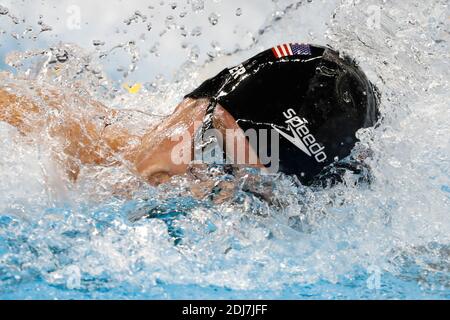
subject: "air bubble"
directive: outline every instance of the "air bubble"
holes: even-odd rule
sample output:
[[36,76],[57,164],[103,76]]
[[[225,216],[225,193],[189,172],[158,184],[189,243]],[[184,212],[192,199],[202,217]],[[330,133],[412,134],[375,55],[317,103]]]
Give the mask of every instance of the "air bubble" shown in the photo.
[[242,8],[237,8],[236,11],[235,15],[236,13],[236,16],[241,16],[242,14]]

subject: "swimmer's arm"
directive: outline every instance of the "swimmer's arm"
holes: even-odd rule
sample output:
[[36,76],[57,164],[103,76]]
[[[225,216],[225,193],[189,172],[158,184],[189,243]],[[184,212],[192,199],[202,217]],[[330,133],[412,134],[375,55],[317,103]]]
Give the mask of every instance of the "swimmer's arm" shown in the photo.
[[[69,178],[73,181],[77,179],[80,169],[80,164],[111,165],[109,159],[116,153],[126,150],[128,143],[133,137],[126,129],[106,124],[100,127],[91,119],[98,118],[114,118],[119,111],[110,109],[96,101],[75,95],[67,96],[62,95],[55,89],[46,89],[36,88],[31,96],[21,95],[19,88],[5,86],[0,88],[0,120],[16,127],[21,134],[30,136],[38,139],[43,130],[48,130],[49,136],[62,140],[65,148],[60,152],[55,151],[54,156],[63,166]],[[124,152],[124,160],[133,161],[133,151]],[[64,107],[67,103],[75,103],[74,110]],[[39,103],[34,101],[34,96]]]
[[32,131],[35,124],[29,121],[40,112],[38,106],[28,99],[18,96],[12,92],[11,92],[10,88],[0,88],[0,120],[7,123],[12,126],[17,128],[23,135]]

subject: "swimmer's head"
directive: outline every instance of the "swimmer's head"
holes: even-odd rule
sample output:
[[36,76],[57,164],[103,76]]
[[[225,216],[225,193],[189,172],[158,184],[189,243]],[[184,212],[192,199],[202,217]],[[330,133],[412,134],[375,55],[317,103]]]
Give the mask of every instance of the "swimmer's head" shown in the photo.
[[280,170],[288,174],[296,174],[303,183],[310,183],[327,166],[350,155],[358,140],[356,136],[357,131],[363,128],[374,126],[378,118],[378,96],[377,91],[354,61],[347,57],[340,57],[338,53],[329,49],[326,49],[320,62],[315,71],[308,80],[308,85],[302,94],[300,106],[289,109],[282,115],[286,118],[284,122],[290,129],[295,131],[310,155],[298,148],[293,148],[285,143],[280,143]]
[[295,60],[288,60],[275,63],[266,68],[261,68],[253,81],[240,85],[223,99],[223,105],[227,110],[231,107],[231,112],[243,130],[253,129],[257,131],[261,129],[275,130],[278,135],[278,143],[268,143],[268,150],[260,150],[259,145],[252,145],[259,154],[264,151],[267,155],[278,153],[279,163],[275,168],[288,175],[296,175],[302,183],[309,184],[323,169],[336,161],[349,156],[357,141],[356,134],[359,129],[373,126],[378,120],[378,98],[376,90],[359,67],[351,59],[341,56],[331,49],[312,46],[311,55]]

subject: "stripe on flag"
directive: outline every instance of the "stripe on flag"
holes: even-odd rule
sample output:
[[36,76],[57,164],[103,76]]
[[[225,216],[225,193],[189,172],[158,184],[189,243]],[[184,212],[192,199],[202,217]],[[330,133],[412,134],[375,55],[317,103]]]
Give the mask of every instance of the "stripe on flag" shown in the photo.
[[276,58],[281,58],[289,56],[298,55],[311,55],[311,49],[309,45],[307,44],[300,44],[296,43],[294,44],[283,44],[272,48],[272,51]]

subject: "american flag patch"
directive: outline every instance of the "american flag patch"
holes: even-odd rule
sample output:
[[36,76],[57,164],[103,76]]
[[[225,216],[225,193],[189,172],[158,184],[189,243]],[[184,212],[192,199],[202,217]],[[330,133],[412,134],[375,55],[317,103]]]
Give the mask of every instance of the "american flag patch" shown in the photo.
[[285,44],[274,47],[272,50],[276,58],[280,58],[289,56],[298,55],[311,55],[311,50],[310,45],[306,44],[300,44],[296,43],[294,44]]

